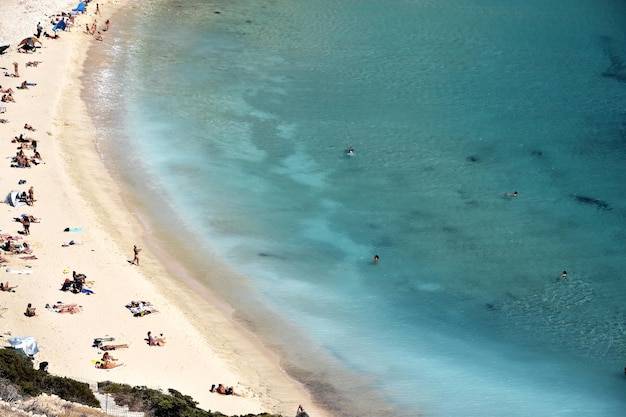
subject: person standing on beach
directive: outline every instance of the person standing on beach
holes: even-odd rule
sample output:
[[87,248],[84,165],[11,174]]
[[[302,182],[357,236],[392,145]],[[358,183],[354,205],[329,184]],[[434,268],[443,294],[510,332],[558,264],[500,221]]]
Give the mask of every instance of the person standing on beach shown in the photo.
[[34,190],[33,186],[31,186],[28,191],[28,196],[30,205],[33,206],[34,204],[35,199],[34,198]]
[[19,72],[18,68],[19,66],[18,62],[14,62],[13,64],[14,68],[14,77],[19,77]]
[[134,253],[134,257],[132,263],[133,264],[139,266],[139,258],[138,256],[140,252],[142,249],[137,247],[135,244],[133,248]]
[[30,221],[28,217],[29,216],[23,216],[21,220],[24,230],[24,235],[30,235],[30,230],[29,232],[30,226]]
[[42,32],[43,28],[40,21],[37,24],[35,36],[39,39]]

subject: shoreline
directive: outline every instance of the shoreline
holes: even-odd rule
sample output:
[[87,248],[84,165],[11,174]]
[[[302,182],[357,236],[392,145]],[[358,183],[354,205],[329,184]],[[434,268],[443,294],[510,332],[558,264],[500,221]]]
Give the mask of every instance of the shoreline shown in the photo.
[[[231,308],[213,294],[198,294],[198,289],[179,285],[181,281],[171,276],[152,251],[151,234],[142,223],[140,215],[130,211],[123,198],[124,193],[107,172],[93,138],[97,132],[86,110],[82,74],[100,44],[81,32],[81,26],[93,18],[93,3],[88,14],[79,18],[71,33],[61,33],[61,40],[42,40],[44,46],[33,54],[18,54],[13,51],[0,57],[3,67],[17,59],[24,61],[42,57],[40,67],[21,70],[38,83],[27,96],[15,93],[16,103],[9,103],[6,116],[11,122],[0,126],[4,139],[2,146],[7,156],[13,153],[7,139],[19,133],[23,117],[18,117],[18,106],[32,114],[41,111],[23,122],[34,126],[45,164],[30,169],[22,175],[37,189],[37,203],[26,210],[42,220],[31,228],[30,241],[38,259],[31,261],[32,275],[11,277],[11,285],[19,284],[15,294],[4,294],[2,305],[9,308],[3,317],[10,319],[12,336],[34,335],[41,351],[36,360],[49,362],[51,373],[91,380],[106,380],[165,389],[174,388],[198,401],[201,408],[215,410],[228,414],[275,412],[290,416],[301,402],[317,416],[325,416],[324,412],[310,404],[310,395],[280,368],[277,356],[233,320]],[[89,362],[102,354],[91,346],[94,337],[115,336],[115,343],[129,343],[131,348],[114,353],[126,366],[111,370],[97,370]],[[59,293],[65,269],[86,273],[95,295]],[[150,300],[160,313],[135,319],[123,305],[135,299]],[[48,312],[43,305],[62,301],[81,304],[81,312],[75,316]],[[245,397],[221,396],[207,392],[213,383],[225,383],[244,393]],[[163,347],[149,347],[142,342],[147,330],[165,334],[168,343]],[[133,243],[143,248],[140,268],[128,264]],[[127,1],[99,2],[104,16],[114,16],[110,9],[123,7]],[[6,167],[0,169],[12,185],[22,173],[19,169]],[[30,301],[37,309],[38,317],[28,318],[22,315],[23,305]],[[84,245],[62,247],[61,243],[71,239],[82,240]],[[67,227],[83,227],[84,232],[72,234],[62,232]],[[10,258],[10,268],[30,266]],[[8,210],[16,216],[27,209],[21,207]],[[207,295],[219,306],[210,306],[204,301]],[[64,73],[60,89],[58,76]],[[110,31],[115,30],[115,19]]]

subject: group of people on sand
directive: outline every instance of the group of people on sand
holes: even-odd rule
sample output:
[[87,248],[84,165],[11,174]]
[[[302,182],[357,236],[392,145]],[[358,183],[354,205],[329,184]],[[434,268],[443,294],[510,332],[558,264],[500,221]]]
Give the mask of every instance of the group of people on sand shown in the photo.
[[134,301],[134,300],[125,306],[130,310],[134,317],[143,317],[146,315],[158,312],[150,302],[146,301]]
[[129,344],[104,344],[104,342],[110,342],[116,340],[110,336],[105,338],[98,338],[94,339],[93,347],[95,347],[100,350],[104,351],[103,355],[101,359],[95,362],[96,368],[101,369],[113,369],[124,364],[116,361],[118,360],[110,354],[110,351],[129,348]]
[[32,185],[27,192],[23,191],[17,195],[17,199],[19,202],[23,202],[30,206],[33,206],[35,201],[36,201],[34,197],[34,188]]
[[42,158],[39,152],[35,149],[32,156],[27,156],[24,151],[24,147],[25,146],[21,145],[18,150],[15,156],[11,161],[11,168],[30,168],[34,165],[38,165],[42,162]]
[[2,249],[5,255],[20,255],[25,254],[29,255],[33,253],[29,243],[27,242],[20,243],[16,243],[16,240],[11,238],[4,241],[4,242],[0,248]]
[[96,362],[96,367],[100,369],[112,369],[124,365],[123,363],[117,362],[117,359],[112,356],[109,352],[110,351],[105,351],[101,359],[101,360]]
[[110,21],[108,18],[104,23],[104,27],[100,30],[98,30],[98,24],[97,20],[92,21],[91,27],[87,22],[85,25],[85,33],[94,36],[95,40],[99,41],[103,41],[104,40],[102,32],[110,30],[109,29],[110,25]]
[[72,279],[66,278],[62,284],[61,291],[70,291],[77,294],[82,292],[87,276],[82,273],[78,273],[74,270],[72,274]]
[[241,395],[235,392],[233,386],[227,387],[220,383],[216,386],[214,383],[211,387],[210,392],[225,395],[234,395],[239,396]]

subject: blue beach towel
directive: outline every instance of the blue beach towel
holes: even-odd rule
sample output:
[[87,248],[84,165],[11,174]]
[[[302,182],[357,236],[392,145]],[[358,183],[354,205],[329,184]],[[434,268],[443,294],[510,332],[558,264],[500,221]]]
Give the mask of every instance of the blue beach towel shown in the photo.
[[82,232],[83,230],[83,228],[81,227],[69,227],[64,230],[66,232]]

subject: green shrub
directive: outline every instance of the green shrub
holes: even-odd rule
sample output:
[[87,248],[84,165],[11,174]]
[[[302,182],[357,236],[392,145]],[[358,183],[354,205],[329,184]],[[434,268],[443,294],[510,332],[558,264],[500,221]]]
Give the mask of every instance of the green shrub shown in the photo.
[[[119,405],[127,405],[132,411],[142,411],[149,417],[225,417],[223,413],[207,411],[197,408],[197,402],[191,397],[183,394],[173,389],[169,389],[167,394],[161,391],[141,386],[132,387],[107,381],[99,384],[99,391],[113,395],[114,401]],[[251,414],[245,417],[282,417],[277,415],[261,414],[257,416]]]
[[88,384],[76,381],[68,378],[49,375],[46,375],[46,377],[43,381],[43,391],[49,394],[54,394],[65,400],[86,405],[93,407],[100,407],[100,404],[93,394]]
[[68,378],[54,376],[42,371],[34,369],[32,361],[17,351],[12,349],[0,349],[0,375],[10,381],[13,385],[17,387],[21,394],[34,397],[43,392],[50,394],[54,394],[65,400],[82,404],[94,407],[99,407],[99,403],[91,391],[88,385]]

